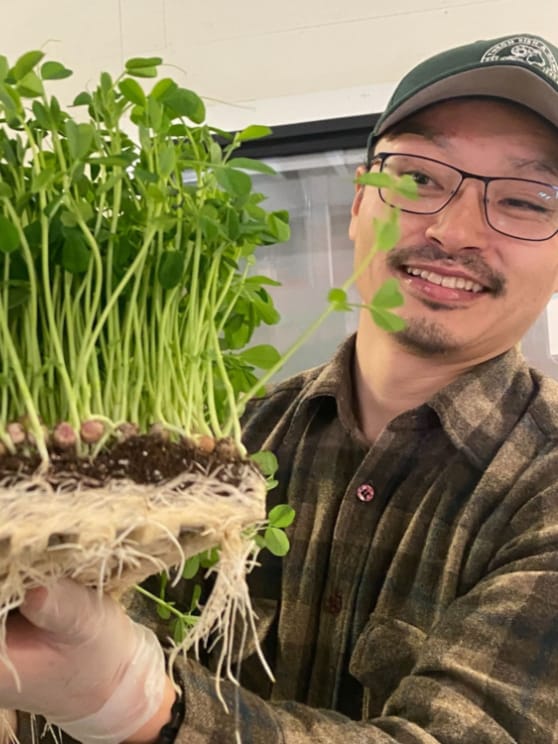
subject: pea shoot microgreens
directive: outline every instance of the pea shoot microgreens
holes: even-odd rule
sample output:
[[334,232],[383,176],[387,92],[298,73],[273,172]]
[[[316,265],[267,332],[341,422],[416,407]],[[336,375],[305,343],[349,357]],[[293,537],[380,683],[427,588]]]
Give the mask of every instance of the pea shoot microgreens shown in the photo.
[[[137,79],[158,78],[161,58],[130,58],[118,78],[103,71],[95,88],[79,93],[67,110],[47,90],[51,83],[73,75],[61,62],[45,61],[42,51],[29,51],[12,65],[0,55],[0,440],[10,452],[16,451],[7,424],[25,419],[29,435],[45,467],[49,463],[48,431],[64,420],[78,433],[84,420],[101,422],[104,434],[92,455],[99,451],[119,427],[131,422],[145,433],[155,423],[174,435],[194,439],[231,437],[241,453],[241,417],[249,400],[262,392],[266,383],[332,312],[351,309],[346,292],[377,251],[389,250],[397,241],[397,212],[375,226],[376,242],[368,258],[342,286],[331,290],[325,311],[284,355],[268,344],[247,347],[257,326],[280,320],[267,289],[278,283],[253,271],[257,247],[289,240],[288,213],[263,209],[264,196],[254,190],[250,173],[274,173],[264,162],[234,155],[244,142],[270,134],[267,127],[253,125],[233,134],[206,124],[203,99],[170,78],[160,77],[147,92]],[[289,549],[285,531],[295,514],[283,505],[271,511],[267,524],[253,535],[255,544],[282,556]],[[391,331],[400,330],[405,323],[392,310],[403,303],[395,281],[387,281],[367,306],[377,324]],[[181,636],[193,617],[199,595],[186,615],[165,601],[165,578],[155,599],[162,616],[175,618],[175,635]],[[189,559],[185,569],[186,579],[212,564],[213,552]],[[270,452],[252,455],[273,488],[274,459]],[[366,174],[364,183],[385,186],[386,174]],[[78,453],[91,455],[89,446],[78,438]],[[409,190],[409,184],[390,180],[389,188]]]

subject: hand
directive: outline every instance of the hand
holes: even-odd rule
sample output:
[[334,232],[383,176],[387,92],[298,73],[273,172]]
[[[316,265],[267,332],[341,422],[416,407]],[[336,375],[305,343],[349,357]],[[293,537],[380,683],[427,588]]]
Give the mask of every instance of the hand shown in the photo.
[[154,634],[143,626],[133,622],[116,601],[66,579],[61,579],[48,589],[40,588],[29,591],[18,611],[8,618],[6,639],[8,663],[0,659],[0,707],[17,709],[40,714],[81,742],[120,742],[134,734],[159,711],[168,687],[163,650]]

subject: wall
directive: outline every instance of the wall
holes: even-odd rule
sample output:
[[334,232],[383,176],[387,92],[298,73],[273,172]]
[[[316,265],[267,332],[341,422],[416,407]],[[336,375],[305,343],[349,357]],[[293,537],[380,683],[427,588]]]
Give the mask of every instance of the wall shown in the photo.
[[159,54],[172,66],[167,73],[208,98],[214,124],[232,128],[256,121],[271,124],[379,111],[385,103],[394,83],[408,67],[421,58],[450,45],[481,38],[520,32],[551,34],[551,40],[558,45],[558,4],[553,0],[373,0],[353,0],[348,4],[335,0],[283,0],[277,3],[255,0],[199,2],[177,0],[2,0],[3,18],[0,51],[11,59],[32,48],[41,48],[76,71],[73,79],[58,83],[61,100],[69,100],[77,90],[92,84],[101,68],[117,73],[126,57]]

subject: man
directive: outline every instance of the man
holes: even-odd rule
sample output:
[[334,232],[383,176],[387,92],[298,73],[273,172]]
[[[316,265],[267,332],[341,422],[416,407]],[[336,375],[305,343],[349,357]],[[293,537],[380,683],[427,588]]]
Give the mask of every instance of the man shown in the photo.
[[[290,554],[282,561],[263,556],[263,566],[250,577],[264,648],[276,678],[272,685],[252,657],[243,662],[243,689],[224,681],[223,695],[236,715],[225,714],[209,672],[194,662],[182,662],[176,671],[183,687],[183,714],[171,716],[172,693],[154,648],[140,664],[139,642],[118,654],[122,642],[109,643],[112,627],[121,638],[142,633],[106,599],[103,612],[90,608],[92,631],[78,635],[81,588],[62,584],[50,594],[31,593],[22,610],[33,647],[14,634],[7,641],[22,681],[20,698],[7,678],[0,680],[0,704],[45,713],[81,741],[157,741],[159,728],[173,718],[158,740],[196,743],[234,742],[236,725],[244,743],[449,744],[548,744],[558,737],[558,386],[527,367],[516,347],[558,284],[558,49],[536,37],[525,35],[477,43],[445,52],[417,66],[401,83],[371,137],[369,169],[414,177],[419,195],[414,202],[385,189],[357,186],[350,227],[358,264],[373,244],[373,218],[384,216],[391,205],[401,209],[401,238],[390,254],[377,254],[357,285],[365,304],[387,278],[398,277],[404,297],[405,330],[393,335],[378,328],[363,308],[356,337],[347,341],[329,364],[290,379],[253,404],[244,421],[247,448],[275,450],[279,459],[278,487],[271,496],[275,502],[289,501],[297,511]],[[157,689],[156,703],[133,724],[127,712],[133,701],[154,701],[146,687]],[[110,672],[71,673],[96,651],[99,668],[109,663]],[[28,741],[28,720],[20,715],[19,736]],[[26,686],[42,688],[26,699]]]

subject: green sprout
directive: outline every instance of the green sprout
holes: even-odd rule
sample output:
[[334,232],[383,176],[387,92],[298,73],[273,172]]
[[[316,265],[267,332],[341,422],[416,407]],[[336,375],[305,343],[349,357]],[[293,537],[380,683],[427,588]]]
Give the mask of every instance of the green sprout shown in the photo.
[[145,432],[154,424],[184,437],[231,436],[241,452],[238,396],[255,386],[257,368],[273,367],[280,354],[267,344],[245,349],[257,325],[276,323],[279,317],[267,289],[274,281],[250,273],[257,246],[285,241],[289,237],[288,214],[265,211],[248,172],[274,172],[264,162],[232,156],[244,141],[269,134],[269,128],[254,126],[232,135],[203,123],[206,109],[200,97],[166,77],[157,81],[147,94],[134,77],[154,77],[162,61],[158,58],[128,60],[124,73],[115,79],[103,72],[94,91],[80,93],[74,101],[75,119],[45,89],[45,83],[72,74],[59,62],[42,62],[43,52],[28,52],[11,66],[0,56],[0,422],[0,437],[8,449],[14,449],[5,425],[24,416],[43,461],[49,460],[44,431],[65,420],[78,432],[83,421],[98,420],[106,428],[99,449],[120,424],[132,422]]

